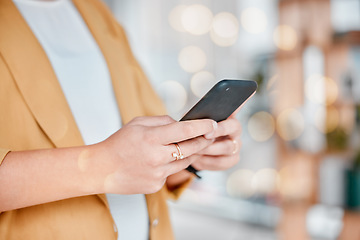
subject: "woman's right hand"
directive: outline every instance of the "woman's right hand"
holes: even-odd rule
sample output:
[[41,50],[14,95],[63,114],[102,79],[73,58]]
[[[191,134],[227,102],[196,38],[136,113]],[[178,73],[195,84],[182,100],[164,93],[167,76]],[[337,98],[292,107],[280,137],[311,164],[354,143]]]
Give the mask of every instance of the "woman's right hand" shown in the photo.
[[[217,126],[216,122],[209,119],[178,122],[167,116],[157,116],[155,117],[137,117],[127,124],[123,126],[120,130],[102,142],[91,146],[91,154],[88,152],[83,154],[79,159],[79,168],[85,171],[91,171],[92,176],[89,184],[100,184],[95,192],[127,194],[148,193],[152,193],[161,189],[165,182],[167,177],[184,169],[191,164],[190,156],[200,151],[210,145],[214,141],[203,136],[210,136],[215,131]],[[183,159],[175,160],[171,153],[178,153],[176,146],[172,143],[178,143],[185,158]]]
[[[204,149],[212,143],[211,136],[215,134],[217,124],[211,120],[200,120],[177,122],[166,115],[155,117],[139,117],[134,119],[104,141],[94,145],[63,148],[45,149],[22,151],[12,151],[7,154],[0,167],[0,211],[6,211],[79,196],[102,193],[116,193],[123,194],[152,193],[161,189],[167,177],[184,169],[190,164],[193,158],[188,157]],[[177,148],[173,143],[178,143],[185,158],[175,161],[172,153],[178,153]]]

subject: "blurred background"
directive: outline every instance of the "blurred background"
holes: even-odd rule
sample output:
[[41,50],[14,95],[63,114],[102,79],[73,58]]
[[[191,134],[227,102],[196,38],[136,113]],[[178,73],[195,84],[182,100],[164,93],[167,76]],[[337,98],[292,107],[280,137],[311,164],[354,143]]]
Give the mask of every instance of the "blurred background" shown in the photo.
[[169,202],[176,239],[181,240],[204,239],[210,240],[267,239],[305,240],[310,239],[360,239],[360,27],[360,0],[354,0],[135,0],[104,0],[126,30],[134,53],[157,91],[166,104],[169,114],[178,120],[196,101],[220,79],[255,79],[259,86],[257,93],[242,109],[238,115],[243,127],[241,157],[239,164],[227,171],[217,172],[201,172],[202,179],[195,181],[177,203]]

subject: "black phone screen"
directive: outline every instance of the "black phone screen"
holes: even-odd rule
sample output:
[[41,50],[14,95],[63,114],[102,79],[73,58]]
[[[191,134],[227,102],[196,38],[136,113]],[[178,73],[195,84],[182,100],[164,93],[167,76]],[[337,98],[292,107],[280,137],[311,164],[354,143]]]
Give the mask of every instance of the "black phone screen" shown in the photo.
[[220,81],[212,88],[195,104],[193,108],[190,109],[180,121],[199,119],[212,119],[218,122],[226,119],[239,107],[250,97],[254,94],[257,88],[257,84],[255,81],[245,80],[229,80],[225,79]]

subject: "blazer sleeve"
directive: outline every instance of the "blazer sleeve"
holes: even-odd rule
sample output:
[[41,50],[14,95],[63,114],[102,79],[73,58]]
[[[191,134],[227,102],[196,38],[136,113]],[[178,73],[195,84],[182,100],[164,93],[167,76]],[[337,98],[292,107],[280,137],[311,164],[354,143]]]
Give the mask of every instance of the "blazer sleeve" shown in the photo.
[[2,163],[7,154],[11,151],[7,149],[0,149],[0,167]]

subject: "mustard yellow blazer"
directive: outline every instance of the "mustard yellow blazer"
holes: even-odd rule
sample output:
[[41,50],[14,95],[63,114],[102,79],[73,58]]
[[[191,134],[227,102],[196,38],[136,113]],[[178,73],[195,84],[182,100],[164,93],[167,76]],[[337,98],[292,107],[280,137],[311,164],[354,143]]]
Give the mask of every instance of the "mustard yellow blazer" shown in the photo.
[[[82,145],[83,141],[62,91],[46,54],[11,0],[0,0],[0,164],[9,151],[48,148],[55,148]],[[68,199],[0,213],[0,239],[68,239],[116,239],[117,235],[105,195],[93,195]],[[132,54],[123,29],[100,0],[72,0],[87,24],[99,46],[107,62],[121,115],[124,124],[137,116],[165,114],[165,110],[160,100],[153,90],[149,82]],[[173,238],[166,202],[169,195],[176,197],[182,188],[170,193],[165,187],[161,191],[146,196],[150,221],[150,239],[155,240],[163,239],[168,240]]]

